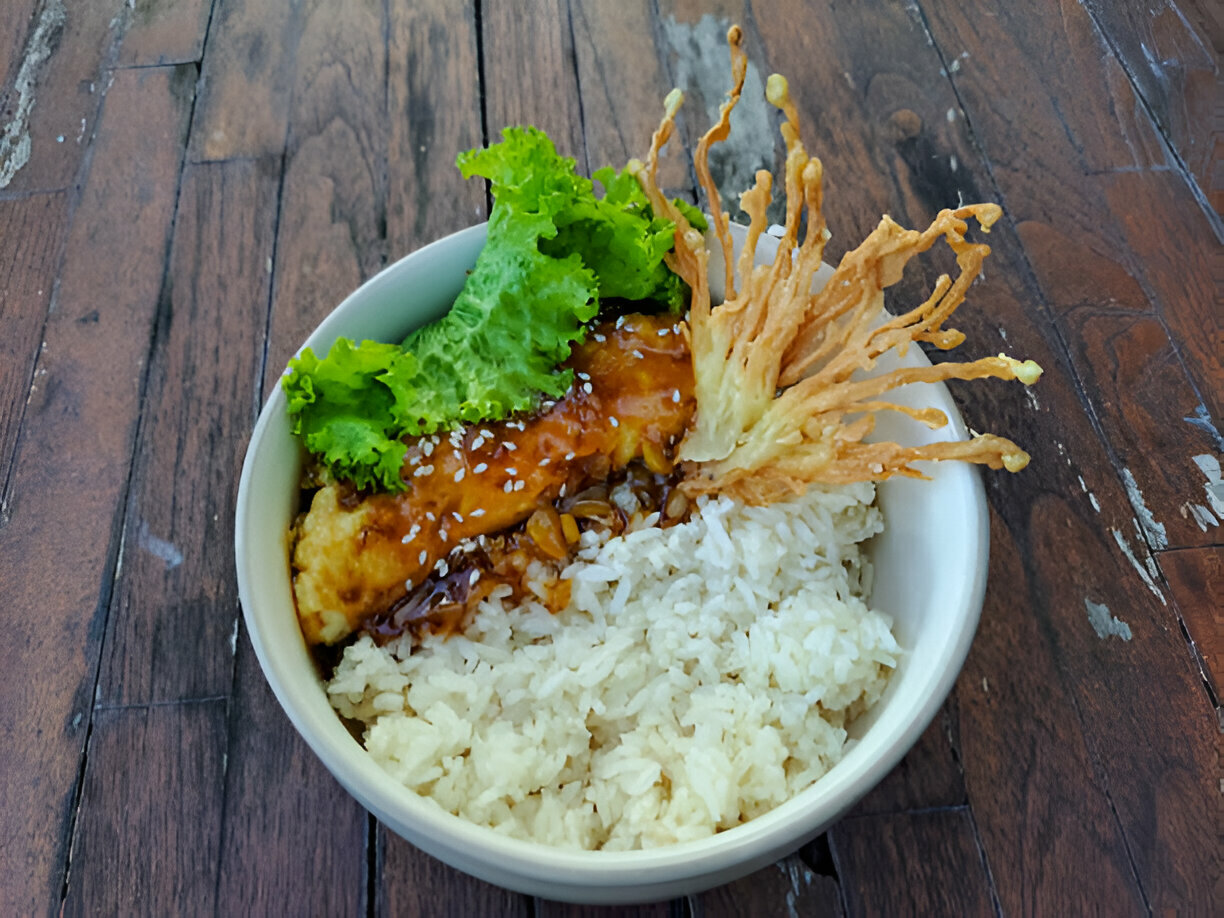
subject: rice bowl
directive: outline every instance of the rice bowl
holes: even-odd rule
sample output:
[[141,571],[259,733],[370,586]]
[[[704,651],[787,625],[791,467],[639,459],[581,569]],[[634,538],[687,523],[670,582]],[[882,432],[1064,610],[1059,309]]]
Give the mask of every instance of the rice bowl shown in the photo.
[[[883,777],[921,733],[951,687],[975,629],[984,589],[987,530],[984,499],[977,471],[955,462],[931,466],[931,482],[892,480],[880,484],[878,502],[886,527],[867,549],[876,570],[870,603],[893,618],[897,640],[907,651],[878,702],[849,729],[854,745],[819,781],[752,820],[708,837],[641,851],[571,851],[510,838],[447,813],[393,780],[351,736],[334,712],[304,644],[293,611],[285,533],[295,510],[301,456],[284,414],[284,397],[278,388],[268,400],[253,436],[240,485],[236,540],[239,586],[249,633],[268,679],[291,720],[338,780],[389,827],[423,849],[472,874],[521,891],[574,901],[601,902],[645,901],[715,885],[760,867],[818,833]],[[483,228],[476,227],[424,248],[393,265],[355,292],[322,323],[306,344],[325,350],[340,334],[392,340],[446,310],[482,242]],[[898,395],[911,405],[936,405],[952,418],[947,428],[933,432],[901,416],[882,416],[878,435],[924,443],[967,436],[944,385],[907,386]],[[405,307],[398,291],[413,289],[412,307]],[[915,347],[906,362],[926,362]],[[773,257],[763,243],[757,259]]]

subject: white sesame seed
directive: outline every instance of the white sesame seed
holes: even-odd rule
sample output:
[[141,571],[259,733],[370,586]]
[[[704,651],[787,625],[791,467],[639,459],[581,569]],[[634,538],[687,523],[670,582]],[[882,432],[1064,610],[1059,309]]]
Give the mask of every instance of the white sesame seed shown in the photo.
[[418,559],[418,563],[422,565],[425,563],[428,557],[428,553],[426,550],[422,550],[419,554]]
[[503,441],[502,444],[503,447],[510,451],[515,451],[517,448],[516,444],[507,441]]
[[482,473],[487,470],[488,466],[487,463],[481,462],[473,468],[473,472],[477,474]]
[[588,394],[593,393],[593,385],[589,382],[585,382],[581,388]]
[[449,572],[449,567],[445,559],[439,559],[439,560],[433,569],[440,575],[444,576]]
[[664,328],[657,331],[657,335],[660,337],[665,337],[672,331],[668,328]]
[[615,328],[619,329],[624,326],[625,321],[625,317],[623,315],[617,318]]
[[517,473],[517,468],[513,467],[507,467],[506,472],[511,476],[515,476]]
[[523,490],[525,486],[525,481],[519,480],[514,483],[513,491],[518,491]]
[[599,343],[603,343],[607,341],[606,336],[600,333],[595,333],[593,336],[594,340]]
[[644,356],[640,350],[634,349],[632,352],[633,356],[638,359],[644,359]]
[[475,585],[475,584],[480,578],[480,571],[477,569],[473,569],[470,574],[469,579],[469,586]]
[[559,497],[565,497],[567,490],[567,483],[562,483],[562,484],[559,490]]
[[457,522],[462,523],[463,521],[463,517],[460,513],[456,512],[452,512],[452,515]]
[[432,522],[436,521],[436,517],[432,511],[427,511],[426,516],[427,519]]
[[448,541],[448,533],[444,528],[439,530],[439,537],[442,542],[445,543]]
[[619,427],[619,423],[618,419],[614,416],[610,416],[609,421],[610,419],[611,426],[615,428]]
[[413,590],[413,580],[409,579],[405,581],[405,589],[409,591]]
[[409,466],[418,466],[422,459],[422,457],[419,453],[414,455],[409,461]]
[[571,451],[566,454],[565,459],[567,461],[573,460],[576,454]]
[[484,515],[486,511],[482,508],[478,508],[470,513],[470,517],[480,517]]
[[461,467],[454,474],[453,479],[456,483],[461,481],[465,475],[465,469]]
[[508,480],[504,484],[503,489],[505,493],[510,493],[513,489],[514,483]]
[[422,466],[417,468],[413,474],[414,477],[421,477],[429,474],[432,470],[432,466]]
[[433,453],[435,447],[435,443],[432,439],[425,441],[422,447],[423,454],[428,457]]
[[673,403],[679,403],[681,400],[681,392],[677,389],[673,391],[672,398]]
[[480,429],[480,435],[484,438],[489,440],[493,439],[493,434],[486,429]]
[[485,439],[484,437],[479,435],[472,441],[470,449],[475,450],[480,449],[484,445]]
[[590,375],[584,372],[577,372],[577,377],[582,380],[589,380],[591,379]]
[[550,464],[551,460],[551,457],[543,457],[538,464],[540,467],[544,467]]
[[681,331],[681,327],[679,323],[673,325],[672,329],[674,333],[679,334]]

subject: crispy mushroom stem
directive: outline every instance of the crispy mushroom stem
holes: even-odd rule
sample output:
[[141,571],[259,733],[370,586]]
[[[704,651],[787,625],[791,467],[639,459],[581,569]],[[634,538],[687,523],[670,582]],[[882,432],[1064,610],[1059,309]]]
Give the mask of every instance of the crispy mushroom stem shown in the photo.
[[[757,504],[802,492],[808,484],[880,480],[896,475],[926,477],[913,463],[923,460],[959,459],[1018,472],[1030,457],[1009,439],[987,434],[964,441],[906,447],[892,442],[866,442],[878,411],[897,411],[936,429],[948,419],[938,408],[912,409],[878,397],[906,383],[994,377],[1033,384],[1042,373],[1038,364],[1001,355],[967,362],[904,368],[867,376],[890,349],[902,356],[912,341],[923,341],[945,350],[962,343],[964,334],[943,324],[964,300],[990,249],[965,239],[972,218],[986,233],[1002,213],[997,204],[976,204],[940,212],[926,231],[906,230],[886,216],[861,245],[845,255],[829,281],[816,293],[810,292],[829,237],[822,210],[822,165],[802,145],[798,113],[785,78],[774,73],[767,81],[766,97],[784,116],[786,220],[773,264],[756,266],[754,257],[772,195],[773,175],[762,169],[740,202],[750,221],[737,264],[728,221],[709,170],[709,149],[730,134],[730,115],[742,92],[747,68],[740,28],[734,26],[728,33],[733,83],[716,122],[695,145],[694,166],[712,216],[711,224],[726,264],[726,299],[716,307],[711,304],[706,240],[661,193],[656,181],[659,153],[672,134],[683,95],[675,89],[666,98],[664,118],[653,137],[646,164],[630,164],[655,212],[677,223],[676,247],[667,264],[692,287],[689,323],[697,405],[696,418],[679,449],[689,493],[725,492]],[[884,289],[898,282],[908,261],[943,238],[956,255],[958,275],[941,275],[928,299],[899,316],[884,312]]]

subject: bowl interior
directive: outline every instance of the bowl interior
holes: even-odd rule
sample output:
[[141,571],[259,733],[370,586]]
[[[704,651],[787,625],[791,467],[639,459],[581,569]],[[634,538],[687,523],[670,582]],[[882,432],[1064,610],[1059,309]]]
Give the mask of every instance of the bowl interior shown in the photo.
[[[291,594],[288,530],[297,506],[302,453],[290,430],[280,387],[269,395],[252,435],[239,486],[235,546],[240,595],[248,631],[266,677],[291,721],[329,770],[369,810],[418,847],[467,872],[523,892],[587,902],[643,901],[693,891],[729,880],[770,862],[824,829],[898,763],[943,703],[962,665],[977,624],[985,587],[988,523],[984,493],[976,469],[961,463],[929,464],[930,481],[895,479],[881,484],[877,495],[887,526],[869,547],[875,570],[872,604],[891,615],[905,654],[882,700],[851,727],[852,743],[841,762],[821,780],[785,804],[747,824],[700,841],[636,852],[589,852],[560,850],[510,839],[456,818],[391,780],[350,735],[331,708],[298,627]],[[324,320],[304,344],[322,355],[339,336],[391,341],[446,312],[484,242],[484,225],[449,236],[398,261],[358,289]],[[899,414],[879,415],[876,437],[915,444],[968,436],[945,385],[911,385],[888,396],[895,401],[942,408],[951,423],[934,432]],[[758,263],[772,261],[778,240],[764,235],[758,248]],[[903,363],[927,363],[925,356],[913,346]],[[711,277],[721,276],[721,261],[711,258]],[[832,269],[824,268],[816,283],[823,283]]]

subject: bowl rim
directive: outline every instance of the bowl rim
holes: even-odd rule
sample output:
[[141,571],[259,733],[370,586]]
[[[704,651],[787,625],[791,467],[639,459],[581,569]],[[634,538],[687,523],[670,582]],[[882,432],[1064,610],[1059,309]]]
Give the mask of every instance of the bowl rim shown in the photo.
[[[743,824],[697,840],[644,849],[611,851],[562,848],[505,835],[454,815],[391,778],[347,731],[329,705],[327,712],[344,735],[342,739],[319,723],[319,713],[289,690],[290,667],[266,641],[255,600],[254,580],[262,574],[249,567],[246,533],[253,525],[250,495],[258,459],[271,426],[285,418],[286,400],[280,385],[275,383],[261,410],[248,443],[238,487],[235,518],[235,558],[239,595],[247,632],[265,678],[296,731],[346,790],[397,834],[465,872],[480,873],[451,859],[475,857],[499,874],[514,873],[531,883],[554,887],[637,887],[684,878],[710,876],[745,861],[745,849],[760,852],[795,848],[830,825],[889,773],[920,737],[946,699],[962,669],[979,622],[986,589],[989,546],[989,513],[982,479],[977,467],[958,462],[940,463],[939,474],[958,475],[958,491],[965,497],[967,540],[979,553],[966,564],[969,575],[948,602],[965,610],[954,639],[946,643],[911,719],[885,739],[882,750],[856,770],[834,766],[827,774],[785,802]],[[471,245],[485,234],[488,223],[479,223],[435,240],[388,265],[349,294],[315,328],[297,351],[332,343],[351,310],[376,286],[392,283],[407,266],[452,246]],[[948,414],[947,432],[952,440],[968,438],[967,428],[945,384],[925,384],[931,403]],[[677,867],[695,867],[678,876]],[[925,361],[919,347],[910,351]]]

